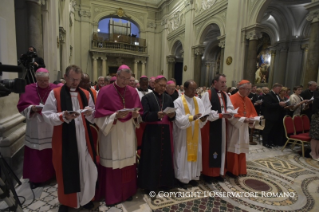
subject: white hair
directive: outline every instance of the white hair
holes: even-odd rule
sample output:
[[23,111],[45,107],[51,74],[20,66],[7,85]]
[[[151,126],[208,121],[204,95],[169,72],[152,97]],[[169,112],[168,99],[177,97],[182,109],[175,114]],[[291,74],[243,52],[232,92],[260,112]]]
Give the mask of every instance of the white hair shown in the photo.
[[314,84],[318,84],[314,81],[309,81],[308,84],[308,86],[310,86]]
[[139,81],[137,80],[135,80],[135,83],[139,83]]
[[35,75],[35,77],[49,77],[49,73],[45,72],[36,72]]
[[105,79],[105,77],[104,76],[100,76],[99,75],[98,80],[101,78]]
[[251,85],[250,81],[249,83],[246,83],[238,86],[238,88],[242,88],[246,86],[247,85]]

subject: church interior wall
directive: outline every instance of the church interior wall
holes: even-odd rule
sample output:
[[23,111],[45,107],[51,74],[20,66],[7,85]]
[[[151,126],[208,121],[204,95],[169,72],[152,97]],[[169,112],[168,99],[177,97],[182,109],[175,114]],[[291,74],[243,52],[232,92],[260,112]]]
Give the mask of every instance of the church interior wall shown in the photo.
[[[0,98],[0,109],[1,107],[0,116],[0,151],[3,157],[11,159],[23,146],[23,142],[25,129],[25,124],[23,123],[24,117],[19,114],[16,108],[17,103],[19,98],[19,94],[12,93],[8,96]],[[14,6],[15,2],[11,0],[4,0],[0,2],[0,63],[8,65],[17,65],[17,55],[15,16],[15,10]],[[4,72],[0,79],[13,79],[18,77],[18,73],[12,73]],[[10,165],[10,159],[9,162]]]

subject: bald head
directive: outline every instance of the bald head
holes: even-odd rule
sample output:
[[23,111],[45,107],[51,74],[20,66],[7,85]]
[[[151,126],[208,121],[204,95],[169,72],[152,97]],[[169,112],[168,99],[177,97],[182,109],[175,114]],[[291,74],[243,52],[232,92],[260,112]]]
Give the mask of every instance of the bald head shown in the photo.
[[171,81],[168,81],[171,83],[168,84],[167,82],[166,87],[166,91],[169,95],[173,95],[176,89],[176,86],[175,82]]

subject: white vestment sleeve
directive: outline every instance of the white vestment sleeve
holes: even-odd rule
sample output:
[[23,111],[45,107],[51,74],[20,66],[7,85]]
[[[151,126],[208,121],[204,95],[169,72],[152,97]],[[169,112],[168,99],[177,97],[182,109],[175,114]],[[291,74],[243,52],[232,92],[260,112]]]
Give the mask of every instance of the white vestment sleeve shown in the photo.
[[29,106],[22,111],[21,112],[22,115],[28,120],[29,119],[34,118],[34,117],[36,113],[31,114],[32,110],[32,106],[34,105],[31,105]]
[[95,106],[91,95],[89,95],[89,100],[88,105],[93,111],[91,115],[89,116],[85,116],[85,117],[89,122],[94,123],[95,110]]
[[[206,110],[203,103],[201,99],[197,99],[199,109],[199,113],[201,113],[203,115],[206,111]],[[207,122],[208,116],[204,122],[203,123],[200,119],[199,122],[200,129],[201,128],[203,128]]]
[[178,99],[174,101],[174,107],[177,108],[176,112],[175,121],[174,121],[177,127],[181,129],[186,129],[191,126],[189,119],[190,114],[185,114],[184,108],[181,98],[178,98]]
[[103,133],[105,137],[106,136],[107,136],[112,128],[113,127],[113,123],[116,117],[117,112],[116,114],[116,112],[112,114],[112,115],[104,117],[96,118],[95,117],[95,122],[96,124]]
[[209,92],[205,92],[202,97],[201,99],[205,109],[205,113],[209,113],[207,112],[210,111],[209,116],[207,118],[208,121],[214,121],[220,118],[219,117],[218,111],[211,110],[212,105],[211,104],[209,97]]
[[[231,100],[227,94],[226,92],[225,94],[227,101],[226,111],[233,110],[234,110],[234,107],[231,101]],[[232,117],[227,119],[228,120],[232,120],[234,118],[233,114]]]
[[51,125],[56,126],[60,125],[63,123],[60,119],[59,117],[63,114],[62,112],[60,113],[57,112],[57,103],[56,99],[54,95],[54,91],[52,90],[49,95],[44,106],[42,110],[42,115],[44,119],[45,122]]

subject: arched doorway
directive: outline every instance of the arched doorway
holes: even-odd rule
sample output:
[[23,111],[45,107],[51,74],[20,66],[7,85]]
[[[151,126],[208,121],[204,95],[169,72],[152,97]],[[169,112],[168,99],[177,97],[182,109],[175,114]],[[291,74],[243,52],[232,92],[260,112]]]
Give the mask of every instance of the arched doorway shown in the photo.
[[204,48],[203,54],[201,58],[200,77],[200,85],[198,86],[210,86],[213,78],[215,74],[220,73],[222,73],[222,69],[223,53],[222,49],[220,46],[220,30],[217,24],[211,24],[206,27],[201,36],[200,41]]
[[182,82],[183,76],[183,55],[184,53],[182,44],[180,41],[176,41],[173,46],[172,51],[172,55],[176,56],[175,57],[175,61],[174,70],[172,76],[174,79],[175,77],[176,83],[177,85],[181,85],[184,83]]

